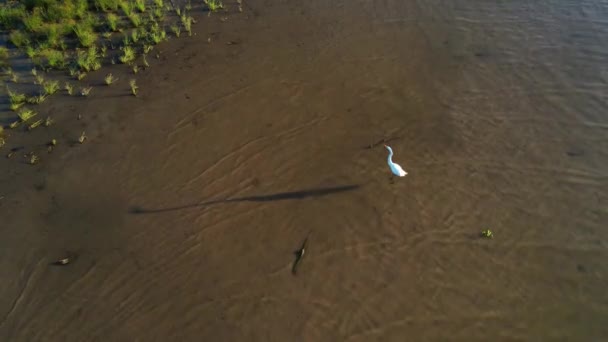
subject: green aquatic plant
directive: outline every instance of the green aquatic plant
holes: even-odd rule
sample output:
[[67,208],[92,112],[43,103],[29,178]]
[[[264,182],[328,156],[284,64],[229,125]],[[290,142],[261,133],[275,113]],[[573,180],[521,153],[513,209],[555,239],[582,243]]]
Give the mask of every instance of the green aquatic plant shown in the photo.
[[127,64],[132,62],[136,58],[135,51],[132,47],[128,46],[122,47],[123,55],[119,57],[119,59],[123,64]]
[[31,124],[27,127],[27,130],[30,131],[41,125],[43,122],[43,120],[41,119]]
[[130,85],[132,95],[137,96],[138,91],[138,87],[135,79],[131,79],[129,83]]
[[13,104],[23,104],[25,101],[26,103],[26,95],[21,93],[17,93],[10,90],[7,85],[7,87],[6,87],[9,98],[10,103]]
[[30,155],[29,163],[32,165],[34,165],[38,163],[39,161],[39,157],[35,154],[32,152]]
[[145,12],[146,8],[145,0],[134,0],[134,5],[141,13]]
[[73,30],[79,41],[82,47],[89,47],[93,45],[97,40],[97,35],[94,31],[93,28],[85,23],[81,23],[83,24],[78,24],[74,26]]
[[156,23],[153,23],[150,28],[149,33],[149,39],[152,43],[157,44],[158,44],[163,41],[166,40],[166,31],[162,28]]
[[133,13],[133,7],[132,2],[126,1],[121,1],[119,5],[124,14],[128,17],[129,16]]
[[59,89],[59,82],[57,81],[49,81],[44,83],[43,82],[43,87],[45,94],[50,95],[55,94]]
[[18,112],[18,116],[21,121],[21,122],[25,122],[29,120],[37,115],[37,113],[29,109],[23,109],[22,111]]
[[217,10],[223,9],[223,3],[219,0],[204,0],[205,3],[210,11],[214,12],[215,11],[219,11]]
[[80,70],[87,72],[101,68],[100,56],[98,52],[97,47],[93,45],[88,48],[89,49],[83,50],[78,50],[76,58],[76,64]]
[[493,232],[491,230],[487,229],[482,231],[481,230],[480,236],[484,238],[493,238]]
[[43,85],[44,81],[45,81],[43,76],[39,74],[35,76],[35,80],[34,83],[39,85]]
[[54,122],[54,121],[51,117],[47,117],[44,122],[44,126],[47,127],[51,126]]
[[9,52],[8,48],[4,46],[0,46],[0,67],[4,67],[8,66]]
[[70,83],[66,82],[64,88],[67,91],[68,95],[72,95],[73,93],[74,88],[73,87]]
[[87,73],[85,72],[79,72],[81,71],[77,72],[76,77],[78,81],[79,79],[79,81],[83,79],[87,76]]
[[116,32],[118,29],[119,18],[116,14],[112,13],[108,13],[106,16],[106,22],[108,27],[112,32]]
[[10,33],[9,37],[9,41],[14,45],[19,48],[21,48],[27,46],[31,43],[31,41],[28,35],[24,32],[17,30],[15,30]]
[[128,17],[134,27],[138,27],[141,25],[142,21],[141,16],[135,12],[132,12]]
[[192,36],[192,31],[191,27],[194,20],[192,17],[188,16],[189,17],[183,16],[182,15],[181,20],[183,25],[186,31],[188,32],[189,36]]
[[177,38],[179,38],[181,33],[181,30],[179,26],[175,24],[171,26],[171,29],[173,33],[174,33]]
[[91,91],[92,91],[92,87],[83,87],[85,88],[81,88],[81,96],[86,97],[88,97]]
[[106,84],[106,85],[110,85],[117,81],[118,79],[115,77],[114,77],[112,73],[110,73],[105,76],[104,80]]
[[48,96],[47,94],[41,94],[39,95],[30,97],[27,99],[27,103],[32,104],[39,104],[45,101]]

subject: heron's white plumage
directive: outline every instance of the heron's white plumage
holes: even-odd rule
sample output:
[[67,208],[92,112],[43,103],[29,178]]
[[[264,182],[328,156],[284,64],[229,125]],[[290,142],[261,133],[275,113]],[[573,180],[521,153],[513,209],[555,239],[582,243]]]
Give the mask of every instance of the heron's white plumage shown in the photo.
[[392,173],[395,175],[400,177],[404,177],[407,173],[401,166],[397,164],[392,161],[393,152],[391,147],[384,145],[389,152],[389,154],[387,160],[389,166]]

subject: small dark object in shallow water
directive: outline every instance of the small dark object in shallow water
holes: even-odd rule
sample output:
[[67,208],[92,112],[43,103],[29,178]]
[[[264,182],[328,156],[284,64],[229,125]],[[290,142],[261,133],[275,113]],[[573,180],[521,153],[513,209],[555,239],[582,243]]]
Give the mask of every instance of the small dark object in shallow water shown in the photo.
[[72,260],[68,257],[57,260],[58,261],[53,262],[53,265],[63,266],[68,265],[71,261]]
[[62,258],[55,261],[51,263],[52,265],[61,266],[65,266],[75,261],[77,257],[77,254],[69,252]]
[[296,275],[297,267],[305,254],[305,251],[308,239],[308,235],[302,244],[302,245],[300,249],[294,252],[296,258],[293,264],[292,269],[292,274]]
[[571,157],[575,157],[582,156],[585,154],[583,150],[577,149],[573,149],[568,151],[567,150],[566,154]]

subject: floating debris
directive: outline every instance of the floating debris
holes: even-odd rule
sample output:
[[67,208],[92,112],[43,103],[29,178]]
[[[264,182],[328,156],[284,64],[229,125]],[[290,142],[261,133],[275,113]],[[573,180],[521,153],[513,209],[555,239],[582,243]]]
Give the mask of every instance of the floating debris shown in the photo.
[[63,266],[68,265],[71,261],[72,260],[68,257],[57,260],[58,261],[53,262],[53,265]]

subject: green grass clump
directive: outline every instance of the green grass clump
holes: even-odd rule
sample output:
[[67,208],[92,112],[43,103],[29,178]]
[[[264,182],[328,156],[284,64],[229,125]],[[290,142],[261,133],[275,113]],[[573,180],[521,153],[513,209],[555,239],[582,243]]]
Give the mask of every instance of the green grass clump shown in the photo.
[[30,97],[27,99],[27,103],[30,104],[39,104],[45,101],[48,96],[49,95],[44,94],[40,94],[40,95]]
[[97,41],[98,37],[91,26],[87,25],[86,23],[82,23],[75,26],[73,30],[77,37],[82,47],[89,47],[93,45]]
[[0,67],[3,68],[8,66],[9,64],[8,60],[9,58],[9,51],[7,47],[1,46],[0,49]]
[[137,96],[138,91],[138,87],[135,79],[131,79],[129,83],[130,85],[132,95]]
[[111,31],[116,32],[118,29],[118,25],[119,19],[117,15],[113,13],[108,13],[106,17],[106,22],[108,26],[108,27]]
[[177,38],[179,38],[181,33],[181,29],[179,25],[175,24],[171,26],[172,33],[173,32]]
[[131,34],[131,40],[133,43],[137,43],[139,40],[141,36],[141,35],[140,31],[136,30],[133,30]]
[[135,53],[135,49],[129,46],[126,46],[122,48],[123,52],[123,55],[119,57],[119,59],[123,64],[127,64],[132,62],[136,57]]
[[133,6],[131,2],[125,1],[121,1],[119,5],[125,16],[130,16],[133,12]]
[[[10,104],[19,106],[25,103],[26,101],[26,95],[24,94],[18,93],[11,91],[7,86],[7,91],[9,98]],[[17,109],[18,107],[14,108]]]
[[106,85],[110,85],[117,81],[118,79],[115,77],[114,77],[112,73],[110,73],[105,76],[104,80],[106,84]]
[[31,43],[29,36],[29,35],[21,31],[15,30],[10,33],[9,38],[12,44],[19,48],[27,46]]
[[10,28],[15,27],[22,22],[22,18],[26,16],[26,11],[25,6],[21,5],[15,6],[11,6],[10,7],[8,3],[1,7],[0,8],[0,27],[6,28]]
[[23,109],[18,113],[19,119],[22,121],[20,122],[25,122],[29,120],[37,115],[38,114],[29,109]]
[[141,13],[145,12],[146,8],[145,0],[135,0],[134,3],[134,7],[138,9]]
[[46,63],[46,67],[61,70],[66,68],[67,64],[65,53],[62,51],[51,49],[47,49],[40,51],[39,55],[44,59]]
[[210,11],[217,11],[221,9],[223,9],[223,3],[219,0],[204,0],[205,3]]
[[59,82],[57,81],[49,81],[43,83],[43,87],[45,94],[50,95],[55,94],[59,89]]
[[92,91],[92,87],[84,87],[86,88],[81,88],[81,96],[87,97],[90,93]]
[[85,51],[79,50],[77,54],[76,61],[77,66],[82,70],[88,72],[92,70],[97,70],[101,68],[101,63],[99,59],[99,54],[96,46],[91,46]]
[[68,94],[68,95],[72,95],[73,93],[74,88],[73,87],[71,84],[66,82],[64,88]]
[[130,20],[134,27],[138,27],[141,25],[142,21],[141,16],[135,12],[133,12],[129,15],[128,16],[129,20]]
[[191,27],[194,20],[193,18],[189,16],[183,15],[181,18],[182,23],[186,31],[188,32],[189,36],[192,36],[192,32]]
[[115,11],[119,8],[119,4],[125,0],[93,0],[93,6],[97,9],[105,12],[108,11]]
[[159,23],[153,23],[150,28],[149,31],[149,41],[155,44],[157,44],[165,40],[166,40],[166,31],[157,24]]

